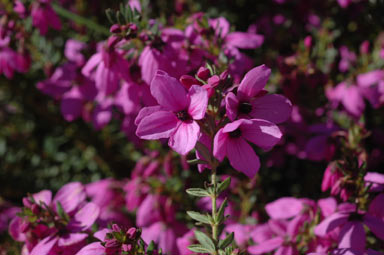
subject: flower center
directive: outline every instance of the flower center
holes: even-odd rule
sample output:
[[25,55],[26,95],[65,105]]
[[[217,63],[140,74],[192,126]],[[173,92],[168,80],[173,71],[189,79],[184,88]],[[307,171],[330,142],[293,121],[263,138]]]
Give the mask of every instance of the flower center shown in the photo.
[[184,110],[177,112],[176,115],[177,118],[182,121],[187,121],[192,120],[191,116],[189,114],[186,110]]
[[348,217],[348,221],[362,221],[363,217],[363,215],[357,213],[353,213]]
[[239,129],[237,129],[229,133],[229,136],[233,138],[237,138],[241,136],[241,130]]
[[252,106],[251,104],[246,102],[243,102],[239,104],[238,110],[240,113],[249,114],[252,110]]

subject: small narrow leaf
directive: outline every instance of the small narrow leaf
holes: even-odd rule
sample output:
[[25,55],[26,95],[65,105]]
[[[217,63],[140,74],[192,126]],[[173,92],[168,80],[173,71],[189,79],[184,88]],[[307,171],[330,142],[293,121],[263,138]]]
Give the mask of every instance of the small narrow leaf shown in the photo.
[[192,165],[199,164],[208,164],[207,162],[201,159],[195,159],[191,160],[188,160],[187,163]]
[[227,235],[225,239],[224,240],[220,240],[219,244],[219,248],[221,249],[225,249],[227,246],[231,245],[234,239],[234,232],[230,233],[232,234]]
[[187,189],[186,192],[190,195],[200,197],[209,197],[210,195],[210,194],[207,190],[200,188],[189,188],[191,189]]
[[208,236],[204,233],[196,230],[194,233],[195,233],[195,236],[198,241],[204,248],[208,249],[210,253],[216,252],[215,251],[215,245],[210,237]]
[[197,212],[191,211],[187,211],[187,214],[193,219],[199,222],[201,222],[207,224],[211,224],[209,217],[205,215],[201,214]]
[[217,189],[217,193],[219,194],[228,188],[231,182],[231,178],[229,177],[227,178],[223,181],[224,182],[219,183]]
[[211,153],[209,149],[203,144],[199,142],[197,142],[195,147],[196,149],[199,153],[205,160],[209,162],[210,160],[211,162]]
[[211,251],[207,249],[200,245],[196,244],[191,244],[193,245],[189,245],[188,248],[190,250],[193,252],[200,253],[210,253]]
[[69,217],[65,211],[64,210],[61,203],[58,201],[57,200],[56,206],[57,212],[60,217],[61,218],[69,221]]
[[227,205],[228,204],[227,199],[226,197],[225,199],[221,205],[219,209],[217,214],[217,218],[215,219],[217,223],[220,223],[224,221],[224,212]]

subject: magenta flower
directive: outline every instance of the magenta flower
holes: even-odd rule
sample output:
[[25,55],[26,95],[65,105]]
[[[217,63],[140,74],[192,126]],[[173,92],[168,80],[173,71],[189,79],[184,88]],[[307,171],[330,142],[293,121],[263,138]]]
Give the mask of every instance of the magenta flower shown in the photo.
[[328,88],[326,91],[326,95],[330,101],[333,108],[337,108],[340,102],[343,105],[347,112],[356,117],[360,117],[363,112],[365,108],[364,98],[358,86],[351,84],[347,82],[340,82],[336,87],[332,88]]
[[248,252],[253,255],[265,254],[276,250],[274,253],[276,255],[295,255],[299,254],[295,244],[296,240],[296,237],[298,233],[297,223],[294,219],[288,222],[283,220],[274,220],[272,219],[268,221],[269,232],[264,229],[257,229],[253,232],[262,232],[260,233],[256,233],[257,235],[261,235],[264,237],[259,239],[263,240],[255,245],[253,245],[248,247]]
[[319,236],[324,237],[331,231],[339,227],[340,231],[338,244],[338,248],[350,248],[360,252],[364,252],[366,248],[366,234],[364,228],[365,224],[376,236],[382,240],[384,240],[384,225],[383,214],[381,211],[382,205],[384,202],[384,196],[378,195],[371,203],[368,212],[357,212],[352,208],[347,208],[334,213],[326,218],[315,228],[314,233]]
[[122,54],[115,49],[115,48],[119,41],[118,37],[110,37],[107,43],[101,47],[100,52],[96,53],[91,57],[82,69],[82,74],[87,77],[94,79],[100,95],[107,96],[116,92],[119,88],[121,79],[130,80],[127,74],[129,69],[129,63],[124,59]]
[[35,1],[32,6],[31,14],[32,18],[32,24],[40,30],[40,35],[44,35],[48,32],[48,28],[51,27],[56,30],[60,30],[61,28],[61,23],[59,18],[55,12],[54,11],[50,4],[51,0],[38,0],[40,1]]
[[24,241],[31,255],[37,255],[60,254],[65,250],[72,250],[74,253],[81,248],[88,236],[88,231],[99,215],[99,207],[95,204],[91,202],[87,203],[85,200],[86,196],[83,185],[77,182],[65,184],[59,191],[52,200],[52,194],[48,189],[32,195],[33,199],[29,198],[23,198],[24,205],[37,219],[31,222],[27,218],[17,217],[11,222],[9,229],[10,234],[15,240]]
[[273,123],[266,120],[258,119],[253,119],[249,120],[245,119],[240,119],[228,124],[218,131],[214,139],[214,144],[213,153],[216,158],[221,161],[227,156],[233,168],[242,172],[251,178],[255,176],[260,167],[259,159],[251,146],[246,142],[249,141],[266,150],[269,150],[279,142],[282,136],[280,129]]
[[259,119],[263,119],[277,124],[285,121],[290,117],[292,106],[288,99],[280,95],[268,94],[263,90],[270,76],[270,69],[264,65],[262,65],[252,69],[245,75],[238,88],[237,95],[231,92],[226,95],[226,110],[228,118],[233,121],[238,117],[240,118]]
[[200,120],[204,118],[208,102],[208,98],[207,91],[199,86],[193,84],[188,92],[179,81],[162,71],[158,71],[155,76],[151,84],[151,93],[160,106],[146,107],[141,110],[136,120],[137,128],[136,134],[139,138],[153,140],[163,138],[170,138],[168,143],[170,147],[180,154],[185,155],[194,148],[200,133],[200,128],[196,120]]

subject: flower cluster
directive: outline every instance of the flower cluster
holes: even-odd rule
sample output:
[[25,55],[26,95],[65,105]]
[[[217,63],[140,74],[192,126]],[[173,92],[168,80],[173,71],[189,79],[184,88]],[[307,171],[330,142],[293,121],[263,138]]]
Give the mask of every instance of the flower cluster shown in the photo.
[[[7,229],[12,239],[22,243],[22,255],[111,255],[119,254],[148,255],[176,255],[209,254],[213,255],[274,254],[279,255],[328,254],[378,255],[384,253],[384,131],[384,38],[380,31],[365,32],[364,17],[369,17],[369,22],[383,15],[372,10],[380,9],[380,1],[348,0],[329,1],[279,0],[257,4],[268,9],[242,26],[248,31],[237,31],[230,22],[231,15],[215,15],[219,9],[207,13],[193,12],[204,7],[192,8],[190,1],[173,0],[175,13],[168,17],[166,9],[160,11],[160,19],[152,19],[159,6],[168,6],[162,1],[125,1],[118,10],[110,3],[95,1],[95,9],[111,6],[103,17],[85,18],[93,10],[86,1],[0,0],[0,74],[16,86],[34,80],[37,90],[58,105],[63,118],[70,127],[86,127],[100,133],[103,141],[95,143],[107,156],[102,159],[95,156],[90,164],[94,172],[103,169],[94,182],[87,184],[72,181],[62,186],[54,196],[46,189],[23,198],[21,209],[0,201],[0,233]],[[10,103],[3,103],[7,90],[0,86],[0,123],[19,109]],[[5,157],[9,144],[0,131],[0,160],[17,161],[22,152],[13,157]],[[128,164],[120,167],[127,171],[114,170],[123,163],[112,154],[126,155]],[[367,37],[349,41],[343,37],[359,31]],[[85,155],[84,144],[92,140],[83,138],[75,143]],[[55,151],[63,162],[65,146],[58,145]],[[40,141],[26,146],[34,148],[42,143],[50,150],[50,141]],[[124,145],[113,147],[111,136]],[[11,137],[26,139],[16,132],[9,132]],[[32,157],[29,164],[39,164],[40,158]],[[337,13],[346,20],[332,19],[333,13]],[[98,167],[114,160],[110,167]],[[29,99],[27,105],[40,104]],[[78,180],[79,175],[66,178]],[[297,5],[290,13],[285,10]],[[67,133],[77,133],[74,128]]]

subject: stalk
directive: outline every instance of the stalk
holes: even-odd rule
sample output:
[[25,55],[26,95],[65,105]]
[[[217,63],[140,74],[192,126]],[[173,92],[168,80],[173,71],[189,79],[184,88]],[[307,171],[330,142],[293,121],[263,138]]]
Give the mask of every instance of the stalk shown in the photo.
[[100,25],[90,20],[67,10],[56,4],[52,3],[52,7],[57,14],[78,24],[83,25],[89,29],[94,30],[94,31],[106,36],[109,36],[110,34],[109,30],[103,26]]

